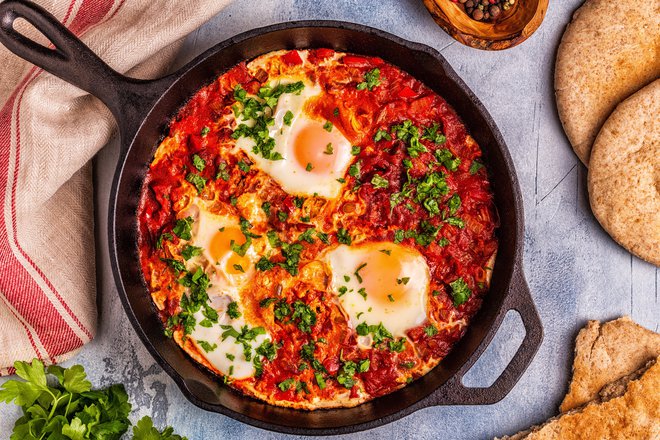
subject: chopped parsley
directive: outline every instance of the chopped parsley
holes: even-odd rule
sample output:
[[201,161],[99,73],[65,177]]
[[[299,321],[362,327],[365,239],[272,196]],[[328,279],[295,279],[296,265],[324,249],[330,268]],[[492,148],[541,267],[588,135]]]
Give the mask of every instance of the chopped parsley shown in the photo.
[[410,277],[403,277],[401,278],[397,278],[397,284],[402,284],[407,285],[410,279]]
[[283,160],[282,154],[273,151],[275,147],[275,141],[269,134],[269,127],[273,125],[272,110],[277,104],[280,96],[285,93],[300,94],[304,87],[304,83],[300,81],[295,83],[281,84],[274,87],[267,86],[261,87],[256,97],[248,97],[246,91],[238,84],[234,90],[234,97],[240,105],[236,104],[234,108],[237,116],[242,116],[244,121],[253,120],[252,126],[242,123],[238,124],[232,135],[233,140],[243,137],[250,138],[255,142],[252,152],[270,160]]
[[455,217],[449,217],[444,220],[447,224],[449,224],[455,226],[462,229],[463,227],[464,229],[464,222],[462,219]]
[[456,171],[461,162],[461,160],[453,155],[449,149],[443,148],[445,149],[435,150],[435,156],[440,163],[446,168],[450,171]]
[[230,318],[235,319],[239,318],[242,315],[238,308],[238,303],[234,301],[233,301],[228,304],[227,310],[227,314]]
[[387,131],[383,129],[379,129],[376,133],[373,138],[374,141],[377,142],[383,139],[390,141],[391,140],[391,136]]
[[278,348],[280,347],[280,344],[276,344],[269,340],[264,340],[261,345],[256,348],[256,353],[259,355],[264,357],[270,361],[274,360],[276,356]]
[[333,129],[333,125],[330,121],[326,121],[324,125],[323,126],[324,130],[331,132]]
[[161,262],[162,261],[166,263],[174,270],[177,275],[181,272],[185,272],[186,268],[184,263],[178,260],[174,259],[165,258],[161,258]]
[[217,344],[216,343],[212,344],[206,341],[202,340],[196,340],[197,344],[204,349],[204,351],[208,352],[212,352],[213,351],[217,348]]
[[358,161],[350,166],[348,172],[350,176],[355,178],[358,179],[361,177],[361,163]]
[[277,301],[277,298],[271,297],[270,297],[262,299],[259,303],[260,308],[264,308],[268,307],[272,304]]
[[363,90],[367,89],[371,91],[381,83],[380,78],[380,70],[377,68],[373,68],[375,69],[369,71],[364,74],[364,81],[357,84],[357,90]]
[[389,349],[394,352],[400,353],[404,351],[405,349],[406,338],[400,338],[396,340],[392,340],[388,342]]
[[337,241],[342,244],[345,244],[350,246],[352,242],[352,239],[347,229],[345,228],[340,228],[337,232]]
[[387,296],[389,301],[391,302],[395,302],[395,300],[393,296],[391,295],[393,294],[388,294],[388,296]]
[[315,231],[315,227],[314,229],[313,227],[306,230],[301,234],[299,235],[298,240],[299,241],[305,241],[311,244],[315,243],[315,241],[312,235]]
[[181,255],[186,261],[196,256],[198,256],[202,254],[202,248],[200,247],[190,245],[186,245],[181,252]]
[[260,271],[267,271],[272,269],[275,265],[274,263],[270,261],[267,257],[263,256],[261,256],[261,257],[255,264],[255,268]]
[[458,306],[466,302],[472,294],[471,290],[463,278],[459,278],[449,284],[452,290],[451,294],[454,300],[454,305]]
[[288,126],[290,126],[293,118],[294,116],[293,114],[290,110],[286,112],[283,118],[283,123]]
[[168,233],[162,233],[157,240],[156,245],[156,249],[162,249],[163,241],[166,240],[172,240],[173,237],[172,234]]
[[289,378],[279,383],[278,386],[279,389],[284,392],[288,391],[294,383],[296,381],[292,378]]
[[367,298],[367,293],[365,288],[363,287],[358,290],[358,294],[360,294],[366,302]]
[[193,166],[200,172],[204,171],[206,164],[205,160],[200,157],[199,155],[195,154],[194,154],[192,158]]
[[218,170],[216,176],[216,180],[221,179],[225,181],[229,181],[230,177],[229,173],[227,169],[227,165],[225,162],[221,162],[218,166]]
[[461,199],[459,195],[455,194],[449,199],[448,203],[449,213],[453,216],[457,212],[461,205]]
[[366,262],[361,264],[360,264],[355,271],[354,274],[360,284],[364,281],[359,273],[360,269],[361,270],[368,265],[367,264]]
[[361,147],[354,145],[351,148],[351,155],[355,156],[359,155],[361,151]]
[[306,171],[309,172],[313,169],[313,165],[311,163],[307,163],[306,167],[305,168]]
[[326,146],[326,148],[323,153],[327,155],[332,155],[334,151],[333,148],[332,143],[328,143]]
[[378,174],[376,174],[372,177],[371,181],[371,185],[372,184],[374,188],[388,188],[389,186],[389,181]]
[[246,173],[249,172],[251,166],[242,160],[241,160],[237,162],[237,166],[238,166],[240,170]]
[[200,193],[205,189],[206,183],[207,180],[198,174],[194,173],[188,173],[185,179],[189,182],[194,185],[198,192],[199,193]]
[[470,174],[474,175],[475,174],[482,168],[485,166],[476,160],[474,160],[471,165],[469,170]]
[[433,125],[425,128],[424,133],[421,139],[428,140],[436,144],[442,144],[446,142],[446,138],[440,130],[440,125],[437,123],[433,123]]
[[271,203],[267,201],[262,203],[262,209],[267,216],[270,216],[271,212],[270,213]]
[[289,215],[287,212],[283,211],[279,211],[277,215],[280,222],[284,222],[288,219]]
[[438,330],[437,329],[434,325],[430,324],[424,328],[425,333],[428,337],[432,337],[438,334]]
[[324,389],[326,387],[326,383],[322,373],[321,373],[317,371],[314,374],[315,379],[320,389]]
[[415,126],[414,126],[410,120],[406,120],[401,124],[392,126],[392,131],[396,134],[397,138],[408,144],[408,148],[407,150],[410,157],[414,158],[418,157],[420,153],[428,151],[419,141],[419,129]]
[[298,266],[300,258],[300,255],[304,247],[299,243],[294,243],[290,244],[286,243],[282,243],[281,248],[282,254],[285,259],[285,261],[277,264],[294,276],[298,275]]
[[203,138],[204,137],[210,132],[210,128],[206,126],[205,126],[201,129],[200,134]]
[[234,271],[235,270],[236,270],[242,273],[245,273],[245,271],[241,264],[233,264]]

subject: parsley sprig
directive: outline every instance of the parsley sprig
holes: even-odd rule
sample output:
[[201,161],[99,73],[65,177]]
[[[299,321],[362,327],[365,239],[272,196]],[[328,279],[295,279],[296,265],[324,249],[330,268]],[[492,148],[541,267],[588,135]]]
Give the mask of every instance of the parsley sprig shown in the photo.
[[[22,380],[9,380],[0,386],[0,400],[8,403],[13,402],[22,408],[24,414],[15,423],[11,440],[63,439],[119,440],[123,434],[127,432],[131,424],[128,418],[132,408],[124,386],[120,384],[115,384],[103,389],[92,390],[92,385],[81,365],[75,365],[69,368],[52,365],[46,368],[41,361],[35,359],[30,363],[19,361],[13,363],[17,374]],[[133,428],[133,440],[188,440],[184,437],[174,434],[172,427],[167,427],[161,432],[155,428],[150,417],[144,416]],[[47,376],[51,377],[50,384]]]

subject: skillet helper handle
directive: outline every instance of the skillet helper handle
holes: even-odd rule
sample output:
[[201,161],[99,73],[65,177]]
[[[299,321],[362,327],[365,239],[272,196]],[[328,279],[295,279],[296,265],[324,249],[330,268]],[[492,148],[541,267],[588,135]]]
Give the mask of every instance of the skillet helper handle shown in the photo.
[[440,405],[450,404],[469,405],[493,404],[503,399],[517,383],[533,359],[543,339],[543,329],[541,320],[533,302],[532,297],[521,267],[518,265],[514,272],[509,294],[503,307],[507,310],[515,310],[519,313],[526,332],[524,339],[513,357],[502,373],[490,387],[467,387],[462,384],[463,377],[472,366],[474,362],[471,362],[437,390],[435,402]]
[[[121,75],[109,66],[50,13],[38,5],[28,0],[5,0],[0,3],[0,42],[15,54],[100,99],[112,112],[120,126],[122,136],[131,139],[137,129],[133,121],[139,121],[172,82],[167,77],[156,80],[140,80]],[[14,26],[17,19],[25,19],[51,42],[52,47],[43,46],[17,31]]]

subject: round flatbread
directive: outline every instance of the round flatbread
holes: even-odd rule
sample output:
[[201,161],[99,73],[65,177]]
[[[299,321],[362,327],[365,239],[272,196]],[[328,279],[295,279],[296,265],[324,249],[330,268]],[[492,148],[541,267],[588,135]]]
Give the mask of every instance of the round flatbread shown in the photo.
[[635,0],[587,0],[575,13],[563,36],[558,50],[555,72],[555,89],[559,115],[568,138],[580,160],[588,166],[591,147],[602,125],[618,103],[660,76],[660,2],[642,2]]
[[660,267],[660,117],[660,80],[656,80],[620,104],[604,124],[593,146],[588,176],[589,196],[593,212],[606,231],[620,244],[639,257]]

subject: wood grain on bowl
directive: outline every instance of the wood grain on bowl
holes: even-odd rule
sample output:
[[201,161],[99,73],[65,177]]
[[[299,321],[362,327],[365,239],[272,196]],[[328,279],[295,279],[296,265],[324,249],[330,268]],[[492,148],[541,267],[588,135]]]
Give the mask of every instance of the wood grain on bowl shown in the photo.
[[505,11],[493,22],[486,22],[474,20],[465,11],[462,5],[451,0],[424,0],[425,5],[438,25],[456,40],[468,46],[485,50],[502,50],[518,45],[524,41],[536,31],[543,20],[548,6],[548,0],[535,0],[517,1],[509,10]]

